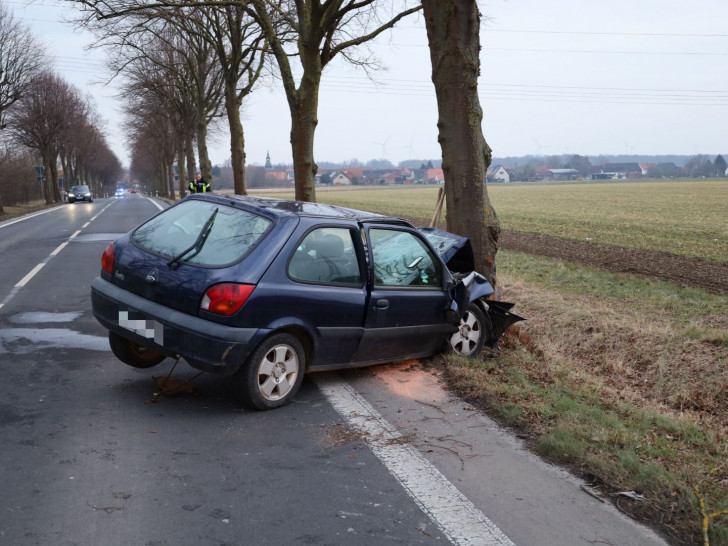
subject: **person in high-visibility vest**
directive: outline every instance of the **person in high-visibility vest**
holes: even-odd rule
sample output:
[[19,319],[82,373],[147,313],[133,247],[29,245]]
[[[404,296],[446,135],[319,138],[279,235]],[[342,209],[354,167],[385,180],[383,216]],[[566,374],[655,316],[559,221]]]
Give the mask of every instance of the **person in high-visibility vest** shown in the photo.
[[188,187],[190,193],[202,193],[211,192],[211,187],[210,183],[203,179],[200,172],[197,172],[193,181],[191,181]]

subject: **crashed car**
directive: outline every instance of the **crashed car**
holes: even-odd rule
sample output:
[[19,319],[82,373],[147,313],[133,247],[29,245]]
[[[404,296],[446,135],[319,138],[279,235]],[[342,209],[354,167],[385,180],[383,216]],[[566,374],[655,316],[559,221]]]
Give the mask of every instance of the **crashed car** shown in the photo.
[[508,326],[522,318],[510,313],[511,304],[489,300],[494,290],[482,276],[473,272],[473,256],[468,239],[435,229],[417,229],[404,220],[335,206],[256,197],[195,194],[168,208],[110,244],[103,253],[101,274],[92,282],[92,304],[95,317],[109,332],[110,348],[120,361],[137,368],[151,368],[166,358],[183,358],[194,368],[231,377],[236,395],[246,404],[262,410],[289,404],[301,385],[304,372],[359,367],[431,355],[446,348],[464,356],[477,356],[485,344],[493,346]]

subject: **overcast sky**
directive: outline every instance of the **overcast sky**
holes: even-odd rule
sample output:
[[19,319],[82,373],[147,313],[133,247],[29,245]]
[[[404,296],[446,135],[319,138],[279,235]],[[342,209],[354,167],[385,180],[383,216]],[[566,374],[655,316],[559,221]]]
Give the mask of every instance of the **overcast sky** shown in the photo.
[[[484,111],[483,132],[496,156],[570,154],[724,154],[728,153],[728,70],[728,0],[554,0],[489,0],[479,2],[483,16],[480,97]],[[411,17],[372,47],[387,70],[376,74],[374,83],[361,72],[338,61],[325,71],[320,96],[319,122],[314,154],[318,162],[387,158],[394,163],[407,159],[436,159],[442,155],[437,140],[437,115],[423,18]],[[67,80],[93,96],[105,121],[109,143],[124,164],[129,164],[116,89],[95,83],[103,73],[103,53],[83,51],[91,39],[61,21],[69,16],[68,8],[58,8],[51,4],[4,0],[17,19],[28,25],[54,58],[56,70]],[[263,164],[268,150],[274,163],[291,163],[290,118],[283,92],[277,86],[260,87],[243,105],[247,163]],[[228,134],[220,133],[210,144],[213,164],[219,164],[230,157]]]

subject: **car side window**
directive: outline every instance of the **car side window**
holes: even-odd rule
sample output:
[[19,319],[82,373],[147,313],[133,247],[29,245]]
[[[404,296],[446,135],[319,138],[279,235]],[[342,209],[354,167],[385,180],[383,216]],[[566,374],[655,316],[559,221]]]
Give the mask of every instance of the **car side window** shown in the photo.
[[351,230],[346,228],[322,227],[310,231],[297,247],[288,265],[288,274],[293,280],[318,283],[349,284],[361,284],[362,277]]
[[437,287],[441,286],[442,276],[441,264],[421,239],[411,232],[393,230],[389,229],[371,228],[369,233],[372,252],[375,277],[374,284],[379,287],[402,287],[406,286],[419,287],[426,286]]

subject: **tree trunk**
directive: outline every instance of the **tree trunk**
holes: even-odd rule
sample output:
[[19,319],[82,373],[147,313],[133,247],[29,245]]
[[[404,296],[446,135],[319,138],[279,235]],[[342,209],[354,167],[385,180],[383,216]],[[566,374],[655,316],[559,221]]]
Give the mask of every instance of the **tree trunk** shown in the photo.
[[496,287],[496,256],[500,231],[499,221],[487,195],[486,174],[492,158],[491,150],[484,138],[481,125],[483,116],[477,93],[477,81],[480,70],[480,16],[476,0],[422,0],[432,63],[432,76],[438,104],[438,139],[442,150],[447,210],[447,230],[470,238],[475,256],[475,268]]
[[178,178],[180,199],[184,198],[186,196],[187,186],[187,175],[185,167],[185,148],[183,139],[179,139],[177,149]]
[[169,189],[169,195],[172,200],[176,200],[176,196],[174,182],[173,159],[171,158],[165,162],[166,167],[167,181],[167,185]]
[[46,205],[54,204],[52,192],[50,177],[50,170],[51,160],[45,160],[42,162],[46,165],[44,174],[43,175],[43,179],[41,184],[44,201]]
[[190,133],[185,136],[185,152],[187,160],[187,174],[189,178],[188,180],[185,180],[185,187],[187,187],[189,183],[193,178],[196,172],[196,166],[194,154],[193,137]]
[[231,160],[231,164],[233,173],[234,189],[235,195],[247,195],[245,175],[245,161],[246,157],[244,145],[245,141],[244,136],[244,131],[240,116],[240,112],[241,102],[238,98],[235,82],[228,82],[226,85],[225,96],[225,103],[230,132]]
[[48,178],[50,181],[50,187],[52,199],[54,203],[60,202],[61,198],[60,191],[58,185],[58,178],[57,159],[57,155],[50,163],[50,172]]
[[295,180],[295,199],[299,201],[316,202],[315,179],[318,168],[314,159],[314,138],[317,125],[318,93],[321,77],[321,71],[320,66],[318,70],[310,68],[304,76],[296,96],[288,98],[292,121],[290,134],[292,149]]
[[209,157],[207,142],[207,123],[205,119],[204,111],[198,114],[198,121],[196,125],[196,134],[200,171],[204,179],[211,183],[212,181],[211,163]]

